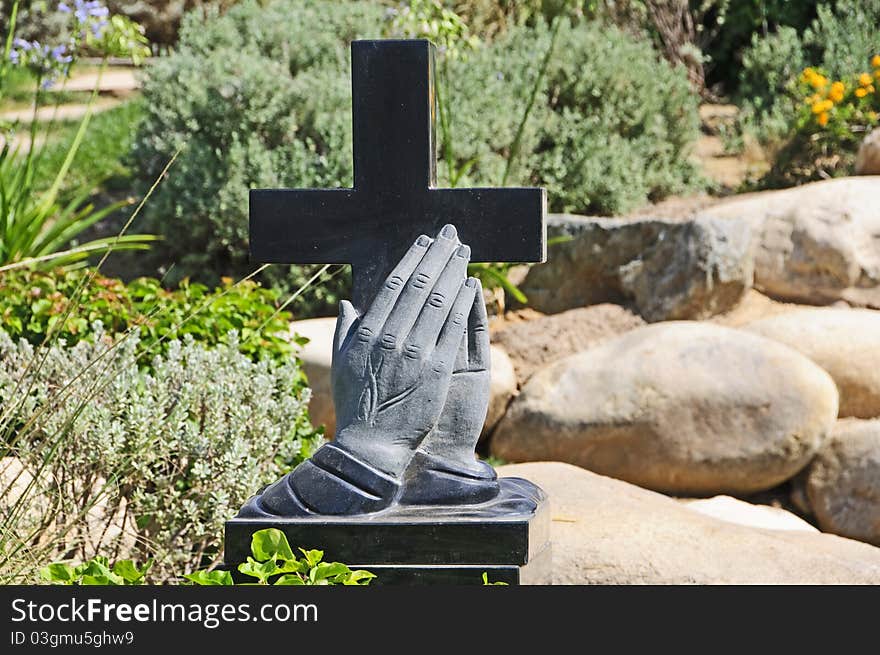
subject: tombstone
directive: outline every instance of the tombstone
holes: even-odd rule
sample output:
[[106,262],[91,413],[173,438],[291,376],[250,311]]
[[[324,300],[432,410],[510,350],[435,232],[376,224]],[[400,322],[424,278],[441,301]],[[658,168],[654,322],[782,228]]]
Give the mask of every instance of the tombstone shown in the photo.
[[294,470],[250,499],[226,526],[225,565],[231,568],[247,559],[252,532],[269,527],[281,529],[293,546],[324,549],[328,558],[375,572],[378,583],[433,583],[482,584],[482,575],[511,584],[550,582],[549,508],[544,492],[530,482],[516,478],[498,479],[492,468],[474,456],[489,398],[489,341],[480,283],[465,275],[468,262],[541,262],[546,256],[544,189],[532,188],[436,189],[434,50],[429,41],[371,41],[352,42],[354,185],[352,189],[285,189],[250,191],[250,251],[254,261],[280,263],[351,263],[354,301],[343,301],[337,322],[332,370],[337,436]]

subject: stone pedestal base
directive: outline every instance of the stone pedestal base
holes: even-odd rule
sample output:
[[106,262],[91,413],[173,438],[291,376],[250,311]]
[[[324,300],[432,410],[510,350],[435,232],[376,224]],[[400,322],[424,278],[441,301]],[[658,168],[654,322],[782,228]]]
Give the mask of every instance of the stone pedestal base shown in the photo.
[[276,528],[284,532],[293,548],[320,549],[325,552],[324,561],[342,561],[352,568],[366,569],[378,575],[373,584],[482,584],[482,574],[486,572],[490,580],[517,584],[549,584],[551,573],[550,517],[548,500],[540,489],[525,479],[508,478],[501,480],[502,492],[495,500],[483,504],[462,507],[442,506],[396,506],[388,510],[369,515],[278,519],[232,519],[225,524],[225,565],[232,570],[249,555],[252,534],[259,529]]

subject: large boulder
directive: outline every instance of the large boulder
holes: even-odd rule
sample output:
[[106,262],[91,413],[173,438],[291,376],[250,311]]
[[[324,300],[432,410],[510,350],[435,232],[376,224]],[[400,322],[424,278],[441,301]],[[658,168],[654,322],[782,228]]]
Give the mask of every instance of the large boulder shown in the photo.
[[566,464],[553,462],[510,465],[498,468],[500,475],[527,478],[542,487],[550,498],[554,582],[560,584],[880,584],[880,548],[831,535],[797,531],[759,529],[739,525],[700,514],[667,497]]
[[335,431],[335,417],[330,380],[333,340],[336,322],[336,317],[328,317],[295,321],[290,324],[291,334],[308,339],[308,343],[302,346],[298,355],[301,361],[311,389],[311,397],[309,403],[309,412],[312,423],[316,426],[325,425],[325,437],[332,438]]
[[493,342],[503,347],[510,357],[520,382],[524,382],[536,371],[558,360],[581,351],[602,341],[646,324],[639,316],[620,306],[611,304],[601,304],[569,310],[558,314],[543,316],[529,320],[508,323],[493,331],[492,338]]
[[512,397],[516,394],[518,386],[516,373],[513,364],[505,351],[500,347],[492,345],[490,349],[491,372],[490,381],[490,399],[486,418],[481,436],[485,437],[491,432],[501,419],[506,411]]
[[807,358],[779,343],[745,332],[706,323],[673,322],[639,328],[579,354],[563,359],[532,375],[493,434],[491,453],[507,461],[564,461],[648,488],[681,495],[745,494],[771,488],[795,475],[808,463],[828,435],[837,416],[838,393],[830,376]]
[[[333,338],[335,331],[336,319],[332,317],[293,321],[290,326],[290,333],[310,340],[301,349],[298,356],[302,362],[311,390],[311,398],[309,404],[309,412],[312,423],[317,426],[325,425],[325,438],[332,439],[335,432],[335,409],[333,404],[331,384],[331,373]],[[512,397],[516,393],[517,383],[514,367],[504,350],[494,345],[490,348],[491,360],[490,400],[482,436],[488,435],[503,415]]]
[[880,129],[873,129],[865,138],[862,142],[857,153],[855,168],[856,175],[880,175]]
[[866,309],[809,308],[801,309],[749,323],[745,329],[790,346],[808,357],[829,373],[837,385],[840,397],[839,416],[865,418],[880,417],[880,312]]
[[558,313],[568,309],[606,302],[631,303],[644,318],[650,322],[681,319],[703,319],[733,308],[752,284],[753,274],[750,227],[744,222],[702,218],[681,222],[662,219],[608,219],[566,215],[552,215],[549,220],[549,236],[564,240],[550,247],[547,263],[531,267],[521,287],[533,308],[546,313]]
[[754,236],[755,268],[754,279],[755,287],[773,297],[815,304],[824,304],[840,300],[863,306],[880,307],[880,202],[880,175],[822,181],[784,190],[758,193],[717,204],[702,212],[700,216],[749,222]]
[[825,531],[874,544],[880,546],[880,420],[865,421],[854,419],[846,419],[839,422],[832,437],[823,447],[809,468],[805,476],[806,498],[821,528]]

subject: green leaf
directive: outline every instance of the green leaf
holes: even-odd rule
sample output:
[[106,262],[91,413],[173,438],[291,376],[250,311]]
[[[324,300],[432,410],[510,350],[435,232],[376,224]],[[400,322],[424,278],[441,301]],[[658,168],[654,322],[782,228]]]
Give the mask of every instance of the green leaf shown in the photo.
[[289,574],[279,577],[274,583],[275,586],[300,586],[306,584],[301,577],[301,576],[293,574]]
[[487,572],[483,572],[482,577],[482,581],[484,586],[508,586],[508,583],[502,581],[492,582],[489,581]]
[[115,563],[112,568],[113,573],[119,576],[129,584],[142,584],[143,580],[153,563],[153,559],[149,559],[142,570],[138,569],[137,565],[130,560],[122,560]]
[[214,570],[212,571],[201,570],[182,576],[186,579],[192,582],[196,585],[203,586],[230,586],[234,585],[234,581],[230,572],[225,570]]
[[376,578],[376,575],[366,570],[356,570],[351,572],[341,584],[348,585],[368,585],[372,580]]
[[310,577],[315,581],[322,580],[350,573],[350,569],[344,564],[336,562],[332,563],[325,563],[323,562],[318,564],[310,573]]
[[256,531],[252,536],[251,549],[254,559],[258,561],[273,560],[292,560],[296,558],[283,531],[273,528]]
[[51,564],[40,570],[40,575],[44,580],[55,583],[68,584],[73,584],[76,577],[73,567],[60,562]]
[[76,573],[81,576],[80,584],[85,585],[124,585],[125,581],[121,576],[116,574],[110,569],[107,557],[96,557],[82,564],[76,568]]
[[300,548],[300,550],[304,555],[309,568],[315,567],[323,558],[324,552],[320,550],[307,550]]
[[267,584],[270,577],[279,573],[275,560],[270,560],[263,562],[259,562],[250,557],[246,562],[239,564],[238,569],[241,573],[258,579],[262,584]]

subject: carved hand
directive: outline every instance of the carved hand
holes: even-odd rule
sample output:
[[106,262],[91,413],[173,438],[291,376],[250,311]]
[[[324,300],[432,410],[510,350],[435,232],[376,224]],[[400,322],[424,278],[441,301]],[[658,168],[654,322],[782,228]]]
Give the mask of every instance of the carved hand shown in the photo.
[[337,417],[337,444],[369,464],[396,477],[400,477],[418,446],[437,422],[445,402],[478,284],[475,279],[465,279],[471,249],[460,244],[454,226],[446,225],[434,241],[425,236],[419,237],[384,283],[366,313],[361,317],[347,300],[341,303],[334,344],[332,384]]
[[422,448],[426,453],[451,461],[474,475],[491,475],[491,469],[475,460],[474,451],[484,424],[489,401],[490,351],[487,316],[481,288],[478,281],[473,303],[470,309],[467,330],[460,345],[444,409],[435,428],[423,443]]

